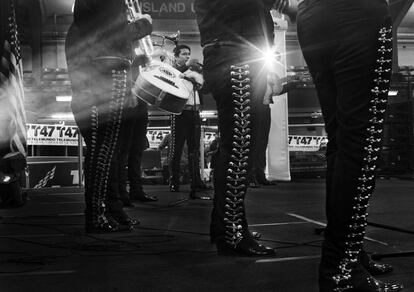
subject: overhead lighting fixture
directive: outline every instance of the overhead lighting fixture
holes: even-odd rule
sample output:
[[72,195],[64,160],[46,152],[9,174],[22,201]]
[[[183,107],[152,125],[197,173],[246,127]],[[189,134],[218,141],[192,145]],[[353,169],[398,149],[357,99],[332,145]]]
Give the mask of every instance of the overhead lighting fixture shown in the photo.
[[68,95],[66,96],[56,96],[56,101],[59,102],[70,102],[72,100],[72,96]]
[[389,96],[397,96],[398,94],[398,90],[389,90],[388,95]]

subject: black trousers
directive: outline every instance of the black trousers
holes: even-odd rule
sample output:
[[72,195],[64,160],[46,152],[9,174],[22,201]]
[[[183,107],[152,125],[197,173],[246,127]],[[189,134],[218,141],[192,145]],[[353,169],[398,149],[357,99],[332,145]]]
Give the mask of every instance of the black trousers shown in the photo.
[[260,58],[254,51],[235,44],[234,46],[209,46],[204,49],[204,78],[209,89],[212,93],[217,105],[220,137],[219,149],[214,157],[214,204],[211,222],[211,236],[214,241],[223,240],[231,245],[237,245],[248,232],[244,201],[247,188],[246,179],[251,167],[257,132],[257,121],[266,88],[266,77],[262,61],[252,61]]
[[391,70],[392,42],[391,22],[386,0],[305,0],[299,5],[298,20],[298,38],[315,84],[321,106],[329,141],[327,148],[326,204],[327,226],[322,251],[322,258],[320,268],[320,278],[331,280],[338,289],[349,286],[347,279],[359,269],[358,255],[362,248],[367,220],[367,210],[370,198],[375,188],[375,168],[381,146],[382,134],[382,126],[387,100]]
[[122,208],[122,204],[119,199],[118,190],[119,186],[116,180],[110,178],[117,177],[118,167],[116,154],[119,146],[119,136],[125,100],[127,95],[127,83],[130,64],[127,60],[115,57],[95,61],[81,66],[72,64],[68,59],[69,74],[72,84],[73,97],[71,105],[75,120],[86,143],[85,163],[84,167],[85,181],[86,225],[98,228],[108,223],[104,213],[108,208],[116,210]]
[[[121,199],[127,199],[141,195],[143,192],[142,182],[141,163],[143,153],[147,146],[147,137],[146,139],[148,120],[148,112],[147,105],[143,102],[140,101],[137,107],[126,109],[122,125],[119,152],[119,179],[120,195]],[[129,195],[126,189],[128,179],[130,187]]]
[[180,115],[171,115],[171,135],[169,149],[170,147],[169,155],[171,155],[170,160],[170,172],[171,176],[170,180],[170,184],[175,185],[180,185],[180,164],[184,143],[187,142],[188,150],[188,161],[191,184],[192,188],[196,187],[200,181],[200,168],[199,164],[200,154],[199,156],[200,148],[201,124],[200,115],[198,110],[183,110]]
[[267,162],[266,158],[266,154],[269,138],[270,129],[271,125],[271,111],[269,105],[258,104],[260,113],[258,119],[257,128],[256,143],[256,147],[254,155],[252,171],[251,170],[252,175],[256,177],[259,182],[266,179],[265,171]]

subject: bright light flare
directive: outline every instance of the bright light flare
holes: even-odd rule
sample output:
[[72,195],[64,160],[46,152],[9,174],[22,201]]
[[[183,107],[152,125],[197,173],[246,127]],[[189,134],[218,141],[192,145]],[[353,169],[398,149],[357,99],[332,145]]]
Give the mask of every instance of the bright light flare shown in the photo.
[[283,66],[281,62],[282,57],[280,53],[278,52],[273,48],[267,48],[266,50],[262,51],[263,57],[264,62],[267,69],[272,71],[276,70],[277,65],[279,65]]
[[263,53],[264,56],[263,57],[266,65],[268,66],[272,66],[276,60],[275,53],[274,51],[269,48],[270,49],[266,49]]

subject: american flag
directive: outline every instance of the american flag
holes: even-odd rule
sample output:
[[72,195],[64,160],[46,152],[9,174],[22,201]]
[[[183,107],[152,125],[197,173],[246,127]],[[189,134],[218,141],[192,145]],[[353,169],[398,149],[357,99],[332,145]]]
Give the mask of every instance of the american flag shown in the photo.
[[1,0],[1,31],[3,35],[0,45],[1,56],[0,71],[0,145],[4,148],[5,145],[10,148],[10,152],[20,152],[26,156],[26,118],[24,106],[23,75],[23,70],[16,18],[14,0]]

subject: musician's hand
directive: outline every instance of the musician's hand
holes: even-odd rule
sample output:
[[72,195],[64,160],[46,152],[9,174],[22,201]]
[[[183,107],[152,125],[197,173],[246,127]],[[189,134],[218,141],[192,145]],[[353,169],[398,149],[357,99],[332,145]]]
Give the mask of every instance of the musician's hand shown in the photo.
[[269,72],[267,78],[267,87],[263,102],[264,104],[268,104],[273,103],[272,97],[276,95],[278,95],[282,92],[283,88],[282,82],[279,76],[274,72]]
[[269,85],[268,84],[266,91],[266,92],[263,99],[263,104],[266,105],[273,104],[273,97],[271,89]]
[[291,22],[295,22],[298,8],[298,1],[296,0],[276,0],[274,5],[273,8],[279,12],[284,14],[288,16],[290,18]]
[[146,14],[143,14],[142,17],[137,19],[128,26],[128,35],[132,42],[133,41],[140,39],[146,36],[151,34],[153,29],[152,24],[152,17]]
[[279,95],[283,88],[282,82],[280,77],[279,77],[277,73],[273,72],[270,72],[267,77],[267,82],[271,89],[273,95]]
[[148,14],[144,14],[140,15],[143,16],[140,18],[144,18],[147,19],[152,25],[152,17]]
[[201,88],[204,83],[204,79],[202,75],[202,74],[199,73],[191,70],[188,70],[182,74],[184,78],[192,82],[196,85],[194,86]]
[[286,9],[287,6],[289,6],[289,0],[276,0],[273,6],[274,9],[281,13],[285,9]]

